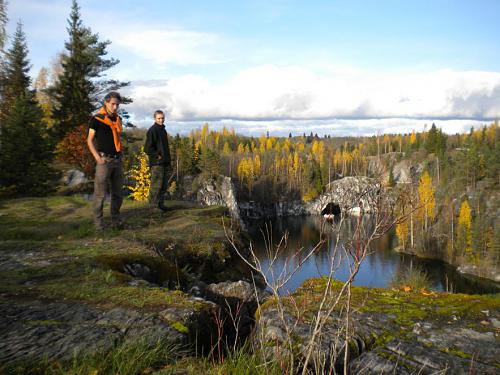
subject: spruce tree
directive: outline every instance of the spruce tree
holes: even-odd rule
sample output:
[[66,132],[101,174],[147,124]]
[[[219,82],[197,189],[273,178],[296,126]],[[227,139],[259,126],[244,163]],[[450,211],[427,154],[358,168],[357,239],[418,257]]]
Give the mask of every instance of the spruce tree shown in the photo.
[[29,88],[31,80],[28,74],[30,69],[30,65],[28,59],[28,49],[24,32],[22,28],[22,23],[18,22],[12,45],[12,47],[6,52],[3,64],[1,86],[1,96],[2,100],[0,106],[0,121],[4,123],[17,98],[22,95],[24,95]]
[[41,123],[42,113],[32,95],[22,95],[15,100],[12,110],[4,124],[1,135],[2,151],[0,158],[0,167],[1,173],[0,182],[7,193],[37,195],[46,191],[50,172],[49,162],[51,155],[49,148],[41,133],[43,128]]
[[106,49],[111,41],[99,41],[99,36],[83,25],[78,4],[73,0],[71,12],[69,17],[67,30],[70,38],[65,44],[65,50],[62,60],[63,72],[58,81],[50,91],[54,104],[53,116],[55,123],[53,128],[55,141],[59,141],[68,133],[80,125],[88,123],[90,117],[93,111],[98,108],[100,99],[107,91],[116,90],[129,84],[113,80],[102,79],[104,72],[119,63],[119,59],[105,59],[107,53]]
[[8,19],[7,12],[7,2],[4,0],[0,0],[0,51],[4,51],[3,50],[5,46],[7,34],[6,33],[6,27]]
[[30,90],[31,79],[28,74],[30,67],[25,35],[22,29],[22,24],[18,23],[12,46],[7,52],[4,67],[4,78],[2,88],[3,99],[2,104],[2,131],[0,135],[1,152],[0,157],[0,182],[3,190],[10,192],[37,194],[44,190],[44,183],[47,179],[47,174],[49,170],[48,164],[51,154],[42,135],[44,127],[42,123],[42,113],[35,99],[34,92]]

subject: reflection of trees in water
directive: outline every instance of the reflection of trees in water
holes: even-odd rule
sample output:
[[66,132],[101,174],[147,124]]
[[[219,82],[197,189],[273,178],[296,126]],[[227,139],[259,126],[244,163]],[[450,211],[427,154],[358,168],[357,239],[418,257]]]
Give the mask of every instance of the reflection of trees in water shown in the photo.
[[[455,270],[442,262],[436,261],[423,260],[409,255],[398,254],[393,251],[394,239],[394,234],[392,230],[391,232],[374,241],[371,249],[375,254],[368,256],[365,260],[369,273],[375,275],[375,270],[379,270],[379,275],[384,275],[386,282],[390,281],[391,276],[413,265],[418,265],[428,274],[434,289],[468,293],[492,293],[500,291],[497,283],[490,283],[480,280],[466,278]],[[288,263],[288,270],[292,270],[320,240],[323,218],[318,216],[309,216],[305,217],[291,217],[274,220],[266,223],[260,222],[249,225],[251,237],[256,254],[265,264],[267,259],[263,234],[272,233],[272,243],[277,246],[285,231],[288,231],[288,239],[286,245],[279,254],[276,266],[283,268],[287,260],[291,262],[292,254],[297,253],[292,263]],[[323,226],[326,242],[317,252],[305,270],[300,270],[296,278],[304,279],[321,275],[320,270],[325,268],[330,262],[330,257],[333,252],[339,228],[338,221]],[[343,246],[343,242],[353,238],[357,217],[346,218],[340,230],[340,241],[338,246]],[[369,217],[363,217],[363,223],[366,232],[373,230],[374,220]],[[283,270],[277,268],[274,272],[278,273]],[[337,264],[342,259],[336,259]],[[338,254],[345,254],[342,250]]]

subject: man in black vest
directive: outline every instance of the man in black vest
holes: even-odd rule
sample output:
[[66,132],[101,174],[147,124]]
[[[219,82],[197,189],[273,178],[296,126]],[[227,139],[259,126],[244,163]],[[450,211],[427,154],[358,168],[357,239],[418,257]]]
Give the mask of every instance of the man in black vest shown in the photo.
[[151,205],[156,207],[165,212],[167,209],[164,205],[164,200],[172,170],[171,165],[171,160],[168,141],[168,136],[164,126],[165,116],[163,111],[157,110],[154,114],[154,119],[155,123],[150,127],[147,133],[144,149],[146,154],[148,155],[151,174],[151,185],[149,199]]
[[120,217],[120,210],[122,203],[123,168],[122,167],[123,161],[121,140],[120,135],[122,128],[121,118],[118,116],[117,111],[122,99],[118,92],[110,92],[105,96],[103,106],[96,115],[94,115],[90,122],[87,143],[89,149],[96,161],[96,170],[94,182],[94,223],[97,229],[104,229],[103,216],[103,208],[106,190],[110,184],[111,202],[111,215],[113,227],[118,228],[122,225]]

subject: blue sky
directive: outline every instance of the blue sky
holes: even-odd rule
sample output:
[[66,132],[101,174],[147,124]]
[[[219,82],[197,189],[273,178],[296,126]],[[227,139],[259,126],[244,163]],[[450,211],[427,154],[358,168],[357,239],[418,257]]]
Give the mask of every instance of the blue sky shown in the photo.
[[[500,1],[463,1],[248,1],[129,1],[111,2],[80,0],[83,22],[104,39],[111,39],[109,54],[122,62],[109,73],[111,77],[133,81],[127,92],[135,101],[128,108],[138,125],[147,126],[156,107],[166,110],[172,130],[184,133],[207,120],[213,127],[232,126],[239,132],[252,134],[270,130],[278,134],[309,131],[342,135],[417,130],[434,121],[447,132],[461,131],[498,117],[500,110],[500,24],[496,18],[500,12]],[[9,5],[10,31],[14,30],[16,20],[22,19],[28,39],[34,75],[60,52],[67,37],[65,27],[71,4],[71,0],[12,0]]]

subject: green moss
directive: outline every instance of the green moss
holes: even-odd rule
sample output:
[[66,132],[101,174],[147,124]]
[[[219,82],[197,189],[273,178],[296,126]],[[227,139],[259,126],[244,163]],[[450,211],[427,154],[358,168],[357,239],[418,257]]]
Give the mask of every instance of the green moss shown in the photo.
[[189,333],[189,329],[181,322],[177,321],[176,322],[170,323],[170,326],[179,332],[184,334],[188,334]]
[[51,326],[55,325],[59,325],[63,324],[62,322],[51,320],[31,320],[26,322],[31,325],[47,325]]
[[[186,284],[188,276],[185,271],[194,261],[201,265],[208,265],[212,262],[219,262],[229,256],[224,245],[225,237],[220,218],[226,212],[219,207],[198,207],[191,203],[168,201],[167,205],[174,209],[166,215],[150,211],[145,204],[126,200],[122,208],[122,213],[127,228],[122,231],[107,230],[103,232],[95,232],[91,223],[92,203],[78,197],[57,197],[19,199],[2,201],[0,209],[0,251],[4,257],[12,258],[13,267],[7,270],[0,270],[0,277],[5,281],[0,286],[3,300],[16,296],[79,300],[94,304],[131,306],[141,308],[160,308],[170,306],[205,308],[199,303],[194,303],[183,293],[164,288],[128,285],[132,277],[126,273],[125,264],[138,263],[149,268],[149,281],[174,288]],[[159,256],[155,250],[163,248],[166,256]],[[105,218],[107,219],[108,207],[105,207]]]
[[453,355],[461,358],[468,359],[473,359],[474,357],[473,355],[463,352],[454,348],[439,348],[439,350],[445,353]]

